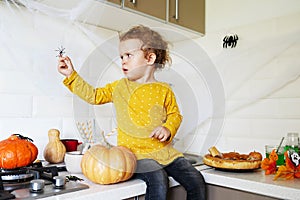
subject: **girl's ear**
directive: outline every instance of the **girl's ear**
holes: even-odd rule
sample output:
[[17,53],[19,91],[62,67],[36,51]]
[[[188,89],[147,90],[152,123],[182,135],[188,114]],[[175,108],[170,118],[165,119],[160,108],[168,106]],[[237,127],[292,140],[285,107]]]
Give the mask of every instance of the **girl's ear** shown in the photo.
[[156,54],[154,53],[148,53],[147,57],[146,58],[149,65],[151,65],[155,63],[156,58]]

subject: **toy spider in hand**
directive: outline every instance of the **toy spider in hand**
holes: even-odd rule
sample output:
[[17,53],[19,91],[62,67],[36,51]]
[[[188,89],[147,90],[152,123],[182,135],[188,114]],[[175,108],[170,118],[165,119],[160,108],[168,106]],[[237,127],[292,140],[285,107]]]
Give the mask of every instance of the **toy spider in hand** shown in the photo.
[[58,52],[58,55],[55,57],[62,57],[65,52],[64,50],[66,49],[62,46],[60,48],[59,46],[57,50],[54,50]]
[[223,40],[223,48],[225,48],[229,47],[234,48],[236,46],[238,38],[237,34],[229,34],[231,35],[226,35]]

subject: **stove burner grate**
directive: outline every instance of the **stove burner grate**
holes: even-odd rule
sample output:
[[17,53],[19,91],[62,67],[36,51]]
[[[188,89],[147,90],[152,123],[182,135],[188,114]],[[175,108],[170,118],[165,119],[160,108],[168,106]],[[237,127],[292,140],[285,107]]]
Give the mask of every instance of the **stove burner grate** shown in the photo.
[[0,169],[0,191],[2,190],[7,191],[11,191],[22,188],[25,188],[29,186],[29,182],[34,179],[38,179],[41,178],[47,180],[47,183],[51,184],[52,182],[53,177],[58,175],[58,172],[64,170],[55,166],[49,167],[43,167],[41,162],[37,163],[34,163],[28,166],[20,168],[12,169]]
[[7,191],[0,190],[0,200],[14,199],[15,197],[16,196],[12,194]]
[[26,174],[28,170],[27,168],[22,168],[10,169],[6,169],[0,168],[0,175],[11,175],[22,174]]
[[34,175],[32,174],[18,174],[14,175],[5,175],[3,176],[2,174],[1,178],[3,182],[15,182],[19,183],[20,182],[24,182],[32,180],[34,177]]
[[[11,170],[4,169],[0,169],[0,200],[13,199],[37,199],[46,197],[56,195],[72,192],[89,188],[88,185],[79,183],[72,181],[67,182],[63,187],[59,188],[55,188],[53,185],[53,177],[58,176],[58,172],[66,171],[66,167],[51,166],[47,166],[43,167],[42,165],[33,165],[25,167]],[[45,181],[45,186],[42,191],[30,191],[30,183],[32,180],[41,179]]]

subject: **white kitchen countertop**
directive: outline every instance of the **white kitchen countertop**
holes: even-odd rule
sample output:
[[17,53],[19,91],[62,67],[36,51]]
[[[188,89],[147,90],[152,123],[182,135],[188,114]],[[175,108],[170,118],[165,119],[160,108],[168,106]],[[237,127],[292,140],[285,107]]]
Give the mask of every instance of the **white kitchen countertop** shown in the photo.
[[253,193],[267,196],[281,199],[300,200],[300,179],[296,179],[290,180],[281,179],[273,180],[274,175],[265,175],[263,169],[256,170],[252,172],[232,172],[222,171],[213,169],[203,170],[202,173],[206,182],[212,184],[239,190]]
[[[201,171],[207,183],[220,186],[258,194],[283,199],[300,200],[300,179],[288,180],[281,179],[274,181],[273,179],[274,175],[264,175],[264,170],[257,170],[250,172],[231,172],[216,170],[204,165],[196,167],[196,168]],[[43,198],[46,200],[56,200],[71,199],[75,200],[98,199],[104,199],[117,200],[141,195],[145,193],[146,186],[144,182],[140,180],[130,180],[122,183],[107,185],[94,184],[81,174],[72,174],[85,180],[82,183],[89,185],[89,189],[64,194],[51,197]],[[170,187],[175,186],[179,184],[170,177]]]

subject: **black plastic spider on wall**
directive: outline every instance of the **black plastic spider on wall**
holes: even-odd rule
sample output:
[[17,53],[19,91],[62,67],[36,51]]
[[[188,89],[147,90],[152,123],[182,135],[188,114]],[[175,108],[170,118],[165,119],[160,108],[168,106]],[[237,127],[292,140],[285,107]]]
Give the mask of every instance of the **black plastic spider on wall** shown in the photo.
[[237,42],[238,38],[237,34],[228,34],[230,35],[226,35],[223,39],[223,48],[227,48],[229,47],[233,48],[236,47]]

